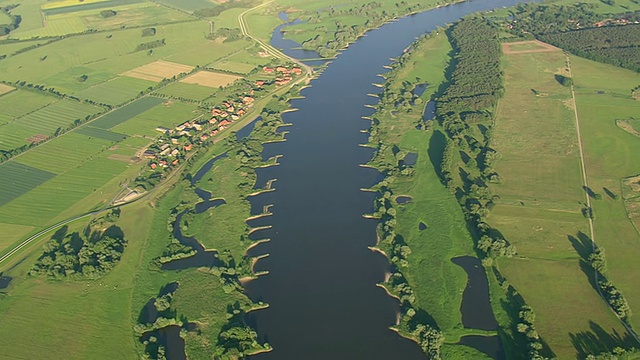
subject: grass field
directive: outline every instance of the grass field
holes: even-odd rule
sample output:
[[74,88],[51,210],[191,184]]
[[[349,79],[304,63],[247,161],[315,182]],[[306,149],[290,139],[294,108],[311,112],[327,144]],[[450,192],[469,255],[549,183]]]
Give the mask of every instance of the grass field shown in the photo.
[[92,122],[91,126],[96,128],[108,130],[146,111],[163,102],[163,100],[155,97],[144,97],[133,102],[123,107],[113,111]]
[[165,103],[157,105],[119,125],[112,128],[112,131],[132,136],[150,136],[155,137],[160,133],[155,130],[157,126],[163,126],[168,128],[172,128],[184,122],[199,116],[200,112],[197,111],[197,105],[184,103],[170,100]]
[[49,172],[14,162],[9,162],[0,165],[0,180],[3,185],[0,189],[0,207],[23,194],[33,189],[52,178],[56,176],[54,173]]
[[62,99],[48,106],[17,119],[1,127],[0,128],[0,149],[6,150],[16,148],[26,144],[31,136],[39,134],[47,135],[51,135],[59,128],[64,129],[68,127],[77,119],[83,120],[88,116],[101,112],[102,108],[72,100]]
[[188,12],[192,12],[200,9],[213,7],[215,4],[215,2],[210,0],[159,0],[158,2],[167,6],[178,9],[182,11]]
[[18,225],[14,224],[0,223],[0,232],[3,236],[0,240],[0,254],[11,245],[17,241],[22,238],[35,228],[31,226]]
[[[587,176],[590,188],[596,193],[601,194],[602,199],[592,201],[594,212],[595,239],[598,244],[606,249],[608,276],[624,294],[632,310],[637,314],[640,309],[640,288],[636,285],[639,272],[636,261],[640,255],[640,236],[627,217],[623,201],[612,198],[605,193],[604,188],[608,189],[619,196],[622,192],[621,179],[640,174],[640,164],[637,157],[640,150],[640,138],[626,132],[616,126],[615,120],[628,118],[640,114],[640,102],[630,97],[630,89],[640,83],[640,74],[608,65],[597,63],[576,57],[571,57],[577,103],[585,152]],[[640,324],[639,316],[631,316],[631,322],[636,329]],[[635,218],[636,227],[640,225],[640,219]]]
[[209,87],[198,85],[199,84],[180,82],[175,82],[157,91],[157,93],[177,98],[189,99],[199,101],[201,101],[211,96],[211,95],[215,90]]
[[90,99],[94,101],[111,105],[119,105],[138,96],[141,92],[155,85],[155,83],[150,81],[121,76],[99,84],[84,90],[74,93],[74,95],[81,99]]
[[60,8],[67,7],[79,6],[110,1],[108,0],[82,0],[84,1],[76,0],[59,0],[57,1],[49,2],[45,4],[40,7],[44,10]]
[[[2,110],[0,113],[0,133],[2,130],[2,126],[7,123],[46,106],[54,102],[57,98],[39,93],[19,90],[0,96],[0,107]],[[15,106],[15,104],[19,104],[22,106]]]
[[214,69],[230,71],[236,73],[243,74],[247,74],[253,70],[257,66],[250,64],[224,60],[215,63],[211,65]]
[[[580,267],[581,243],[578,239],[578,232],[588,233],[588,223],[581,213],[581,203],[585,200],[582,185],[579,153],[570,90],[557,82],[553,74],[567,75],[564,54],[560,51],[551,52],[505,55],[504,62],[506,92],[499,104],[491,146],[502,155],[495,169],[501,175],[502,183],[492,188],[501,198],[488,220],[518,249],[518,258],[500,260],[500,269],[509,281],[519,292],[536,313],[536,329],[558,358],[574,358],[580,353],[580,339],[603,335],[594,331],[591,322],[601,327],[606,334],[625,333],[624,329],[592,286],[589,277]],[[603,339],[610,348],[619,344]]]
[[107,71],[93,69],[86,66],[76,66],[52,76],[42,80],[44,84],[55,87],[59,91],[66,93],[71,93],[83,90],[109,80],[116,75]]
[[190,66],[163,61],[156,61],[123,73],[120,75],[123,75],[140,79],[158,82],[165,78],[169,79],[182,73],[188,73],[194,68]]
[[93,138],[93,137],[113,142],[118,142],[127,137],[121,134],[116,133],[106,130],[90,126],[85,126],[75,131],[80,134],[88,136]]

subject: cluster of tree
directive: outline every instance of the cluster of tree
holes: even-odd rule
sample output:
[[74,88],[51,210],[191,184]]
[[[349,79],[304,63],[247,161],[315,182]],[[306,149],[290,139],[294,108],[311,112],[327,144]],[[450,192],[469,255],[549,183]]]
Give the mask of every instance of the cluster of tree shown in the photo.
[[107,9],[108,10],[104,10],[100,11],[100,16],[103,18],[109,18],[117,15],[117,12],[113,10]]
[[640,24],[632,24],[634,25],[616,26],[610,26],[572,31],[559,33],[543,34],[539,36],[541,40],[545,41],[568,51],[579,56],[593,60],[610,64],[635,71],[640,73]]
[[149,50],[166,45],[166,42],[164,38],[144,43],[139,44],[136,48],[135,51]]
[[512,19],[509,21],[511,32],[523,37],[526,33],[539,34],[545,34],[549,33],[570,31],[582,28],[586,26],[591,26],[602,18],[602,15],[596,14],[593,10],[599,6],[594,3],[580,3],[569,5],[558,5],[527,3],[517,5],[512,13]]
[[142,35],[143,37],[150,36],[155,36],[157,31],[156,28],[152,27],[148,27],[150,28],[146,28],[142,29]]
[[596,247],[592,253],[588,256],[587,260],[589,264],[593,269],[603,275],[606,271],[606,261],[604,248],[600,247]]
[[164,264],[168,263],[172,261],[191,257],[195,255],[197,251],[191,247],[181,244],[176,238],[172,238],[170,242],[165,249],[162,254],[158,257],[153,259],[153,267],[159,269]]
[[0,24],[0,36],[4,35],[8,35],[11,31],[16,30],[20,24],[22,19],[20,15],[15,15],[11,14],[11,11],[16,8],[20,4],[11,4],[13,5],[8,5],[1,8],[0,7],[0,11],[10,18],[11,20],[9,24]]
[[103,231],[93,231],[89,228],[82,234],[75,232],[67,235],[67,228],[63,226],[44,246],[44,253],[37,261],[30,273],[32,275],[44,275],[54,278],[95,279],[107,273],[118,263],[124,251],[127,242],[120,228],[114,225]]
[[250,8],[259,3],[255,0],[231,0],[229,1],[221,2],[214,7],[208,8],[199,9],[193,12],[193,15],[200,18],[208,18],[217,16],[224,11],[233,8]]
[[624,298],[623,294],[619,291],[615,285],[603,277],[603,278],[598,281],[598,286],[600,289],[602,294],[605,298],[611,307],[622,320],[626,322],[628,321],[628,318],[631,314],[631,310],[626,299]]
[[[498,182],[500,179],[493,166],[499,154],[487,145],[491,134],[489,121],[493,116],[492,112],[503,92],[502,81],[502,73],[499,66],[500,49],[497,30],[482,18],[466,18],[447,31],[456,53],[448,86],[438,100],[436,110],[436,116],[445,131],[446,141],[442,156],[439,172],[442,182],[458,199],[470,227],[474,229],[477,240],[477,248],[487,257],[513,256],[516,252],[515,248],[486,222],[487,215],[499,197],[493,194],[488,184]],[[483,135],[478,138],[477,132],[473,131],[471,125],[481,121],[485,122]],[[464,164],[458,162],[459,157]]]
[[207,39],[214,40],[220,38],[224,38],[224,42],[230,42],[242,39],[243,37],[241,30],[237,28],[219,28],[213,33],[206,35]]

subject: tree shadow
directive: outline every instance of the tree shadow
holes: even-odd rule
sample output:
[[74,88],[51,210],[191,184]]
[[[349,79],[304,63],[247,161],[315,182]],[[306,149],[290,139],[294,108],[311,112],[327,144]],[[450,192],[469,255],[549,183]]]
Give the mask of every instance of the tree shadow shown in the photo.
[[616,330],[612,329],[611,333],[608,332],[598,324],[591,320],[590,319],[589,324],[591,331],[587,331],[575,333],[569,333],[570,338],[573,345],[578,353],[578,358],[582,359],[589,355],[596,355],[605,352],[610,352],[616,347],[629,348],[637,345],[634,338],[628,333],[621,334]]
[[578,232],[576,236],[568,235],[567,237],[576,251],[580,257],[579,264],[581,271],[584,273],[593,289],[598,293],[598,285],[596,279],[596,273],[594,269],[589,265],[588,259],[589,255],[593,252],[593,246],[590,237],[582,232]]
[[427,151],[429,158],[436,173],[441,180],[442,178],[441,165],[442,163],[443,155],[446,144],[446,137],[444,133],[438,130],[433,133],[430,139],[429,146]]
[[605,187],[602,187],[603,191],[612,199],[615,200],[619,197],[616,194],[609,189]]

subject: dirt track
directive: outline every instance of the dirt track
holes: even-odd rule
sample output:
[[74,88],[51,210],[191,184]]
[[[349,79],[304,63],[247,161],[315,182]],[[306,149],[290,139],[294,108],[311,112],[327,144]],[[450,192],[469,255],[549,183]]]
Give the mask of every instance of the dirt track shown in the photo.
[[[562,50],[549,44],[536,40],[532,40],[528,41],[524,41],[507,43],[503,43],[502,46],[503,53],[507,55],[514,54],[539,53],[544,52],[560,51]],[[535,44],[541,47],[537,49],[523,50],[512,50],[510,46],[517,45],[525,45],[528,44]]]

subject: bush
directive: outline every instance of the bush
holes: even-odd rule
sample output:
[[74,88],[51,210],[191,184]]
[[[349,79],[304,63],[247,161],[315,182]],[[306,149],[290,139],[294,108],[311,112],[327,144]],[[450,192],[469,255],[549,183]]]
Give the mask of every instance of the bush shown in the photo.
[[109,18],[117,15],[117,12],[113,10],[103,10],[100,12],[100,16],[103,18]]

